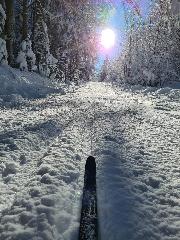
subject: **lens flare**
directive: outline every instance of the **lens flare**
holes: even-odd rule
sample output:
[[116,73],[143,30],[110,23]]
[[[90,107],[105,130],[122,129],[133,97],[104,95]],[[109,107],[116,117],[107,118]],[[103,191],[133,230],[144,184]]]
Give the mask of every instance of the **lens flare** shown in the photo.
[[111,29],[104,29],[103,31],[102,29],[101,36],[101,42],[102,46],[106,49],[109,49],[113,47],[115,43],[115,34],[113,30]]

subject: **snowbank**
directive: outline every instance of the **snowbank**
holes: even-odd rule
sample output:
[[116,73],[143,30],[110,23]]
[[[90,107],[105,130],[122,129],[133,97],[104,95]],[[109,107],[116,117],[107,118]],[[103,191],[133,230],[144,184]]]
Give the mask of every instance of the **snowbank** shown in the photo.
[[5,95],[17,94],[23,96],[21,97],[30,98],[36,98],[43,97],[50,93],[54,93],[56,92],[63,93],[62,87],[60,85],[59,88],[55,87],[50,80],[40,76],[39,74],[32,72],[21,71],[16,69],[14,69],[6,65],[2,65],[4,66],[0,66],[0,95],[3,95],[5,99]]

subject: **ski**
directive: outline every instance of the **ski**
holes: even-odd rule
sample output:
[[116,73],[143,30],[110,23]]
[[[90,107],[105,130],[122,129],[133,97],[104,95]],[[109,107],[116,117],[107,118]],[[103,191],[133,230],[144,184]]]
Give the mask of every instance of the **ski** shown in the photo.
[[97,205],[96,186],[96,167],[95,158],[91,156],[87,158],[87,159],[85,167],[84,186],[83,192],[82,205],[79,234],[79,240],[97,240],[98,238],[98,225]]

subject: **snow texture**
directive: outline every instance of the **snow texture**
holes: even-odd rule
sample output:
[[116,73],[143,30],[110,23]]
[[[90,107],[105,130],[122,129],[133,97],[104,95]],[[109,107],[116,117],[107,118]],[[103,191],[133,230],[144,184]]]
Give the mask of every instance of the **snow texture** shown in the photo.
[[0,239],[5,240],[11,239],[16,240],[28,239],[37,240],[55,239],[60,240],[78,240],[78,234],[84,175],[84,168],[87,157],[92,154],[96,158],[97,168],[97,192],[99,223],[99,233],[102,240],[180,240],[180,172],[179,168],[180,150],[180,90],[168,88],[161,89],[149,88],[143,88],[139,86],[129,87],[120,87],[102,83],[91,82],[66,95],[56,94],[50,95],[45,98],[29,101],[27,105],[21,104],[17,107],[10,108],[2,107],[0,111],[0,207],[1,211],[0,222]]
[[[51,80],[42,77],[38,74],[33,72],[23,72],[4,65],[5,66],[0,66],[0,98],[2,98],[7,102],[12,102],[12,96],[10,95],[14,94],[19,95],[25,98],[36,98],[45,96],[50,93],[57,92],[65,93],[63,92],[65,91],[61,88],[64,87],[59,84],[59,86],[53,84]],[[1,106],[1,102],[0,100],[0,104]]]

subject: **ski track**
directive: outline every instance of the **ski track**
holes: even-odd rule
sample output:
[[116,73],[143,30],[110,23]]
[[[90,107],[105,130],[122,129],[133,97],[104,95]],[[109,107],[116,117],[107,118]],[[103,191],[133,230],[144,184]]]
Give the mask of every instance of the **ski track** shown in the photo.
[[57,94],[51,95],[44,99],[27,102],[16,108],[2,108],[0,118],[0,186],[1,190],[0,201],[0,239],[5,240],[49,240],[53,239],[60,240],[73,240],[78,239],[78,234],[85,162],[86,158],[92,153],[96,158],[97,164],[97,189],[99,224],[99,229],[101,240],[180,240],[180,172],[179,168],[180,148],[180,107],[179,103],[180,91],[168,89],[163,90],[151,89],[116,87],[109,84],[91,82],[81,87],[75,91],[62,96]]

